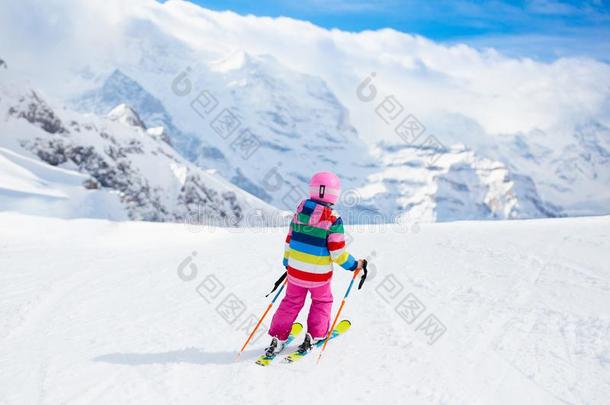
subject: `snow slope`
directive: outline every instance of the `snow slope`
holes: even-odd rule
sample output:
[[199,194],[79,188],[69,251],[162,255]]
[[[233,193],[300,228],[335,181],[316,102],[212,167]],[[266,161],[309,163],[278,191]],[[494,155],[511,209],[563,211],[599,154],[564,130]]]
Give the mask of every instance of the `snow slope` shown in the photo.
[[[610,238],[610,217],[494,222],[466,222],[423,225],[416,229],[403,229],[396,225],[380,227],[349,227],[352,253],[371,259],[371,275],[362,291],[353,290],[343,314],[353,321],[352,331],[329,346],[319,366],[312,356],[295,365],[272,364],[267,370],[251,364],[268,339],[260,338],[234,363],[235,353],[245,339],[245,331],[239,330],[249,314],[260,314],[268,302],[264,295],[281,272],[280,262],[285,229],[196,228],[175,224],[52,219],[0,212],[0,404],[114,403],[195,404],[293,403],[420,404],[605,404],[610,396]],[[337,305],[351,274],[339,270],[332,281]],[[246,306],[241,315],[233,320],[223,304],[234,296]],[[412,312],[396,312],[403,300],[412,304],[416,298],[425,307],[414,321]],[[429,328],[432,315],[446,327]]]
[[69,170],[54,167],[40,161],[23,156],[4,148],[0,148],[0,211],[15,211],[23,213],[66,218],[74,218],[83,217],[119,220],[128,218],[125,208],[121,205],[118,193],[106,189],[98,190],[95,181],[92,177]]

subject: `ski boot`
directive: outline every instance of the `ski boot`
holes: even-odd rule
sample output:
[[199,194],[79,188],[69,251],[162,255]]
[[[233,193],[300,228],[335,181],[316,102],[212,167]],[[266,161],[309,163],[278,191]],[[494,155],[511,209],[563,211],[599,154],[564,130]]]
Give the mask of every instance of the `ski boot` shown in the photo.
[[273,357],[283,350],[286,342],[286,340],[281,340],[277,339],[279,338],[273,337],[271,342],[269,346],[265,349],[265,355],[268,357]]
[[305,353],[309,351],[316,345],[320,342],[325,340],[325,337],[319,338],[313,338],[310,333],[306,333],[305,339],[304,340],[302,344],[298,346],[297,351],[300,353]]

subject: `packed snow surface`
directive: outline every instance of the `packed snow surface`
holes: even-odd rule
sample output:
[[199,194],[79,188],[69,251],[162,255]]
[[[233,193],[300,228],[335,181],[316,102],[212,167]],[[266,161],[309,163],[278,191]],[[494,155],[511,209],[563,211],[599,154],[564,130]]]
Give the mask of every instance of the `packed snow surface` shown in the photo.
[[[208,228],[165,223],[118,222],[90,219],[55,219],[0,212],[0,404],[126,404],[131,403],[160,404],[280,404],[353,403],[362,404],[562,404],[604,404],[610,397],[610,217],[428,224],[417,227],[348,227],[351,252],[371,260],[370,275],[362,290],[353,289],[342,315],[354,322],[350,331],[329,345],[319,365],[314,354],[291,366],[277,360],[266,369],[253,364],[269,339],[262,335],[235,361],[236,353],[247,336],[243,329],[249,315],[260,315],[269,301],[264,297],[280,273],[284,228]],[[338,269],[333,279],[336,311],[352,274]],[[229,303],[237,304],[234,313],[227,309]],[[306,323],[305,310],[298,319]]]

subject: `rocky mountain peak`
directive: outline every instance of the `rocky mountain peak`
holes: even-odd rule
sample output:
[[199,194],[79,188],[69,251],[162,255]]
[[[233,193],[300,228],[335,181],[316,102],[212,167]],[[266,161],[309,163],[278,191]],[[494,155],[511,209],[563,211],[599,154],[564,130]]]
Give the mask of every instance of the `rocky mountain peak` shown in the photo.
[[34,90],[20,96],[17,103],[11,106],[8,110],[8,114],[17,118],[23,119],[51,134],[61,134],[69,132],[64,126],[61,120],[54,111]]
[[118,105],[109,112],[107,116],[109,119],[120,122],[124,124],[128,125],[146,130],[146,126],[135,109],[128,105],[123,103]]

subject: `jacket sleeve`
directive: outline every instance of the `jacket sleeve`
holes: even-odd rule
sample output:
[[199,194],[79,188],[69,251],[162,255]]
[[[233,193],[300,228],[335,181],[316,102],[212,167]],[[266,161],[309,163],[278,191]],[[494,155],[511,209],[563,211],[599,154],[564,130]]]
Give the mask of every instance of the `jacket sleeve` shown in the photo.
[[357,266],[357,262],[353,256],[345,249],[345,235],[343,223],[341,218],[338,216],[329,229],[329,233],[327,239],[327,245],[333,262],[341,266],[345,269],[351,271],[355,270]]
[[290,254],[291,249],[290,247],[290,243],[292,235],[292,231],[294,219],[293,218],[290,223],[288,232],[285,241],[284,251],[283,262],[283,266],[286,267],[288,266],[288,261]]

